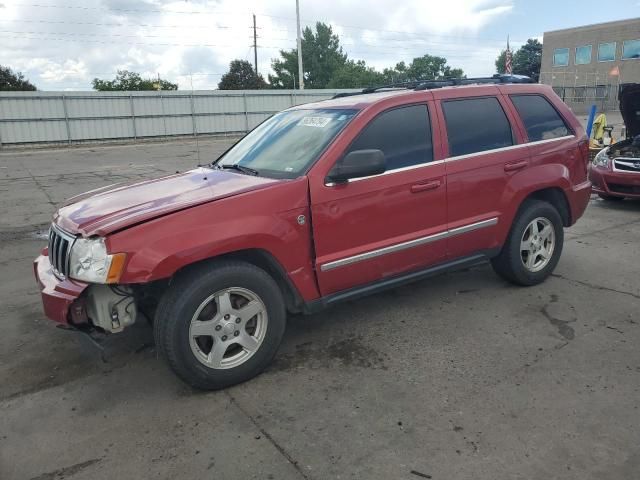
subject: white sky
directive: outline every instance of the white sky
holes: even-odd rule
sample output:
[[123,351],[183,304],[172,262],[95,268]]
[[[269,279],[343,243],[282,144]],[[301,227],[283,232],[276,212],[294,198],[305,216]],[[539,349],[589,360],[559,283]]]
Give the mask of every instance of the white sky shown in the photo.
[[[0,0],[0,63],[22,72],[42,90],[89,89],[92,77],[113,78],[118,69],[129,69],[147,76],[159,74],[164,78],[178,82],[182,90],[191,88],[190,73],[196,89],[214,88],[233,58],[253,60],[252,39],[252,12],[257,15],[259,41],[259,69],[265,78],[270,71],[270,60],[278,56],[278,49],[295,48],[295,0],[271,0],[267,2],[252,0],[86,0]],[[514,13],[514,0],[420,0],[319,1],[300,0],[303,26],[322,21],[332,24],[350,58],[361,59],[379,69],[427,53],[446,57],[452,67],[462,67],[467,75],[486,75],[494,72],[494,61],[507,38],[503,27],[496,31],[491,28],[496,23],[504,25]],[[529,36],[539,36],[542,32],[524,32],[511,31],[511,45],[517,47]]]

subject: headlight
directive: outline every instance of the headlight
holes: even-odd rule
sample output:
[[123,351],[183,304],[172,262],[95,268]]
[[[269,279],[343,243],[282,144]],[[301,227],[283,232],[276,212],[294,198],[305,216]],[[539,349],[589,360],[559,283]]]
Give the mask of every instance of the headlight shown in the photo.
[[125,257],[124,253],[109,255],[107,251],[104,238],[87,239],[83,238],[78,238],[73,244],[70,257],[69,276],[77,280],[96,283],[116,283],[119,279],[123,269]]
[[604,148],[599,152],[596,155],[593,161],[593,165],[598,167],[607,168],[609,167],[609,164],[610,160],[608,154],[608,148]]

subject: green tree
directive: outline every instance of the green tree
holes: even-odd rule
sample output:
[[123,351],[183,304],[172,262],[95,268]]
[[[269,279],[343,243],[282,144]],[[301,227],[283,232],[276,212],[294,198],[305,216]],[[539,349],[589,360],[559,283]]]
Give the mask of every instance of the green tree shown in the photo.
[[[306,88],[326,88],[334,76],[347,63],[347,55],[343,52],[338,36],[334,34],[331,26],[317,21],[315,28],[315,34],[308,26],[304,29],[301,41],[302,45],[302,56],[304,71],[304,83]],[[281,58],[272,60],[272,68],[275,73],[269,76],[269,82],[273,88],[291,88],[299,84],[298,73],[297,48],[287,51],[281,49],[280,54]]]
[[124,70],[118,70],[115,80],[104,80],[96,78],[92,81],[93,89],[99,91],[135,91],[158,90],[178,90],[178,85],[163,79],[156,79],[152,78],[144,79],[137,73]]
[[[496,72],[501,74],[505,73],[506,67],[506,49],[503,49],[498,56],[495,61]],[[512,62],[513,64],[513,59]]]
[[0,91],[33,91],[37,90],[35,86],[25,79],[21,72],[14,72],[8,67],[4,67],[0,64]]
[[[542,53],[542,44],[536,39],[528,39],[525,44],[512,54],[512,70],[514,74],[530,76],[537,83],[540,73]],[[495,62],[496,70],[499,73],[505,73],[506,50],[502,50]]]
[[538,81],[540,74],[543,45],[536,39],[528,39],[526,43],[516,52],[513,59],[514,73],[530,76],[536,83]]
[[407,69],[408,80],[425,80],[445,78],[462,78],[464,72],[458,68],[452,68],[447,65],[447,60],[443,57],[427,55],[429,54],[426,54],[421,57],[415,57]]
[[327,84],[327,88],[357,88],[381,85],[385,82],[384,74],[379,72],[372,68],[367,66],[365,62],[361,60],[357,61],[349,60],[336,71],[331,79]]
[[453,68],[447,64],[447,60],[443,57],[429,55],[427,54],[414,58],[410,64],[406,66],[405,62],[399,62],[394,68],[387,68],[383,70],[383,78],[385,83],[395,83],[420,80],[428,80],[448,78],[463,78],[464,74],[463,70],[458,68]]
[[229,71],[223,75],[218,85],[219,90],[259,89],[262,89],[268,87],[262,75],[256,74],[251,63],[245,60],[236,59],[230,62]]

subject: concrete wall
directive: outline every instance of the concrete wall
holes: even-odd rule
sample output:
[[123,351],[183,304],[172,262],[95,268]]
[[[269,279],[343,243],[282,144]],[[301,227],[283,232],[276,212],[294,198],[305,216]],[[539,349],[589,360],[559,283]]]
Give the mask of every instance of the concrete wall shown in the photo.
[[337,93],[351,90],[249,90],[241,91],[85,92],[0,92],[0,145],[35,143],[73,143],[96,140],[131,139],[183,135],[243,133],[251,129],[274,113],[295,105],[328,99]]
[[[545,32],[543,39],[543,49],[540,82],[553,86],[556,91],[576,113],[581,113],[595,102],[601,110],[614,110],[618,109],[617,98],[617,91],[619,83],[640,82],[640,59],[632,59],[622,60],[623,41],[640,39],[640,18],[597,24],[567,29]],[[615,61],[598,61],[598,47],[600,43],[616,42]],[[584,45],[591,45],[591,62],[587,64],[576,64],[576,48]],[[557,66],[553,64],[554,51],[558,48],[569,48],[569,60],[567,66]],[[612,74],[617,70],[619,75]]]

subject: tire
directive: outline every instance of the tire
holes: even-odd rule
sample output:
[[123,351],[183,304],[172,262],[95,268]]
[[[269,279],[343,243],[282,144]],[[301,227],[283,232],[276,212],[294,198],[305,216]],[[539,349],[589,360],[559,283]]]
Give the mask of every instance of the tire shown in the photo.
[[[521,207],[512,226],[510,233],[499,255],[492,260],[492,265],[495,272],[505,279],[515,284],[523,286],[531,286],[543,282],[554,270],[559,260],[563,246],[564,234],[562,220],[557,210],[547,202],[535,200],[526,200]],[[535,233],[534,227],[540,233]]]
[[216,390],[246,381],[261,373],[270,363],[276,354],[286,326],[286,311],[282,293],[274,279],[263,270],[249,263],[221,261],[199,267],[179,276],[173,281],[159,304],[154,325],[154,335],[158,351],[177,375],[185,382],[195,388],[205,390]]
[[613,202],[619,202],[623,201],[625,197],[611,196],[604,194],[598,194],[598,196],[602,199],[606,201]]

